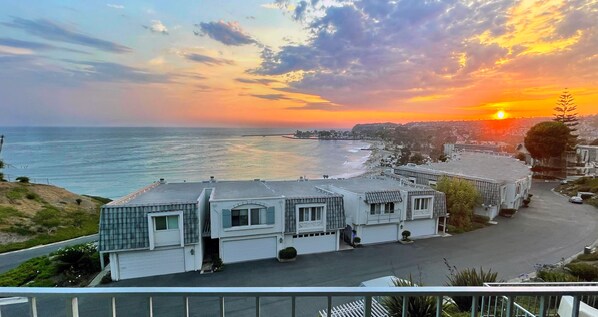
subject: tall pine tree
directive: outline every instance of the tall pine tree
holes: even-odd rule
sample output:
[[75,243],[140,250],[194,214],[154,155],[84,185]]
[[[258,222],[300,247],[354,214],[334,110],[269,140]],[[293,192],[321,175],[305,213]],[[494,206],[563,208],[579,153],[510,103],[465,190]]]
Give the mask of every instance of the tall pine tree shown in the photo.
[[577,116],[576,107],[573,96],[566,88],[561,94],[558,99],[555,107],[553,108],[554,112],[553,117],[554,115],[553,121],[560,122],[564,124],[569,128],[570,132],[570,136],[568,140],[568,148],[573,149],[577,143],[577,137],[579,136],[573,133],[578,129],[574,128],[579,124]]

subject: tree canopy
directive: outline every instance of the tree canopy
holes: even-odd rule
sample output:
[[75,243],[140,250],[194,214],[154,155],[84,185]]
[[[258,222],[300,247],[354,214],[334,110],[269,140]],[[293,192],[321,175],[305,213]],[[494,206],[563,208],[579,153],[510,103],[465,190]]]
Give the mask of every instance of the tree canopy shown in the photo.
[[557,101],[556,106],[552,109],[555,111],[553,115],[554,117],[554,121],[562,123],[569,127],[571,131],[575,131],[575,126],[578,125],[578,120],[576,110],[576,106],[574,103],[574,99],[570,92],[566,88]]
[[564,123],[553,121],[549,121],[536,124],[527,132],[525,137],[524,142],[526,148],[534,159],[542,160],[554,157],[559,157],[568,148],[570,134],[570,130]]
[[444,176],[437,182],[436,189],[446,194],[446,198],[447,210],[450,215],[449,220],[449,224],[462,229],[469,229],[471,226],[475,206],[480,202],[480,195],[475,186],[471,182],[464,180],[453,178],[449,178]]
[[574,128],[579,124],[576,110],[576,106],[574,103],[574,99],[570,92],[566,88],[557,101],[556,106],[552,109],[555,111],[553,115],[554,116],[553,121],[562,123],[568,127],[570,131],[568,138],[568,148],[573,149],[577,143],[578,136],[572,133],[578,129]]

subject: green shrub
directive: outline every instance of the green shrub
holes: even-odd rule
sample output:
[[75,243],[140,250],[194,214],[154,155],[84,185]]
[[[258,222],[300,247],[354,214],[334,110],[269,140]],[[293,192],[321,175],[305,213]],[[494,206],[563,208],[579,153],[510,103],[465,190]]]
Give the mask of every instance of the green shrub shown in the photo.
[[10,200],[13,201],[22,199],[28,192],[28,189],[24,186],[16,186],[12,188],[6,193],[6,197]]
[[405,230],[401,233],[402,237],[402,240],[405,241],[409,241],[409,237],[411,236],[411,232],[409,230]]
[[15,180],[21,183],[29,183],[30,181],[29,177],[23,176],[19,176],[18,178],[17,176]]
[[282,259],[292,259],[296,257],[297,256],[297,252],[295,248],[293,247],[288,247],[279,251],[279,258]]
[[14,233],[25,236],[33,235],[36,233],[33,231],[28,227],[20,223],[17,223],[10,227],[3,230],[5,232],[9,232]]
[[584,261],[598,261],[598,252],[593,252],[595,253],[587,254],[580,254],[577,258],[577,260]]
[[56,262],[57,270],[61,272],[69,270],[85,273],[92,273],[100,270],[99,255],[96,247],[92,242],[87,244],[82,244],[64,248],[62,248],[52,254],[52,259]]
[[100,284],[108,284],[112,282],[112,280],[110,272],[109,272],[103,276],[100,282]]
[[[490,270],[486,271],[480,267],[479,271],[474,268],[466,269],[459,271],[455,267],[451,267],[445,259],[445,263],[449,269],[450,275],[446,277],[448,278],[447,286],[482,286],[487,283],[497,282],[497,273]],[[470,311],[472,304],[472,297],[454,296],[451,298],[462,312]],[[478,304],[478,308],[481,303],[481,298]]]
[[547,282],[580,282],[579,278],[576,277],[568,273],[556,270],[546,269],[537,272],[537,277],[541,279],[542,281]]
[[38,211],[32,219],[35,224],[42,226],[46,228],[52,228],[56,227],[61,224],[62,220],[60,216],[60,211],[53,207],[48,206]]
[[78,198],[74,201],[76,201],[77,205],[81,205],[82,201],[82,199]]
[[590,282],[598,280],[598,267],[587,263],[579,262],[577,263],[570,263],[566,265],[566,268],[569,269],[572,275],[582,280]]
[[490,220],[490,218],[486,216],[475,214],[473,216],[473,222],[481,224],[485,224],[489,222]]
[[353,242],[357,244],[361,243],[361,238],[356,236],[356,237],[353,238]]
[[86,195],[82,195],[93,199],[94,199],[102,203],[102,204],[106,204],[112,201],[111,199],[103,197],[98,196]]
[[[47,285],[50,278],[56,274],[56,269],[55,267],[47,256],[43,256],[28,260],[16,268],[13,269],[0,275],[0,287],[18,286],[22,286],[26,284],[29,286],[36,286],[40,284],[45,284],[39,286],[55,286],[53,285]],[[32,285],[28,283],[35,279],[40,279],[39,284]]]
[[[436,299],[432,296],[412,296],[408,297],[406,310],[407,316],[416,317],[432,317],[436,316]],[[381,304],[385,307],[389,313],[389,316],[402,316],[403,306],[403,296],[382,297]],[[418,286],[413,281],[411,275],[408,280],[396,279],[394,283],[396,287],[411,287]],[[420,285],[421,287],[421,280]]]
[[24,214],[16,209],[12,207],[4,206],[0,206],[0,223],[6,223],[6,222],[9,218],[16,217],[24,217]]

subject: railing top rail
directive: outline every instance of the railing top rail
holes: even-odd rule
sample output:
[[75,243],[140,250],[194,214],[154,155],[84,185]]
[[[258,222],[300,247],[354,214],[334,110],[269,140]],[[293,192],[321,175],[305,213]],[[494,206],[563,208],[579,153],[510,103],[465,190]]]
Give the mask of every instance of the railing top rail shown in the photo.
[[496,282],[494,283],[484,283],[485,286],[494,287],[501,287],[510,286],[508,287],[514,286],[519,287],[526,286],[524,287],[531,286],[565,286],[569,287],[580,286],[598,286],[598,282]]
[[85,295],[108,296],[138,295],[143,296],[189,296],[212,297],[282,297],[293,296],[308,297],[331,296],[452,296],[456,295],[467,296],[526,296],[577,295],[598,295],[598,286],[573,286],[565,288],[558,286],[546,286],[542,287],[536,286],[505,286],[503,287],[370,287],[366,288],[362,287],[204,287],[130,287],[96,288],[24,288],[14,287],[0,288],[0,297],[7,297],[20,296],[25,297],[48,296],[69,296],[73,297]]

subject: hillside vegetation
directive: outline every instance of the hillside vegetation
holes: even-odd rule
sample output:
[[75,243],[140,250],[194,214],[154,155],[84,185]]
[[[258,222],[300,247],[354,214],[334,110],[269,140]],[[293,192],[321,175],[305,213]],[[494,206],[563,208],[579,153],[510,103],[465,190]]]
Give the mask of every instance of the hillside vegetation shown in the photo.
[[583,196],[584,202],[592,205],[598,208],[598,178],[583,177],[573,181],[571,181],[565,184],[560,185],[556,190],[568,196],[576,196],[580,192],[588,192],[596,194],[592,197],[587,197]]
[[22,183],[0,182],[0,253],[73,238],[98,232],[99,210],[101,205],[109,201],[101,198],[78,195],[61,188],[49,185]]

